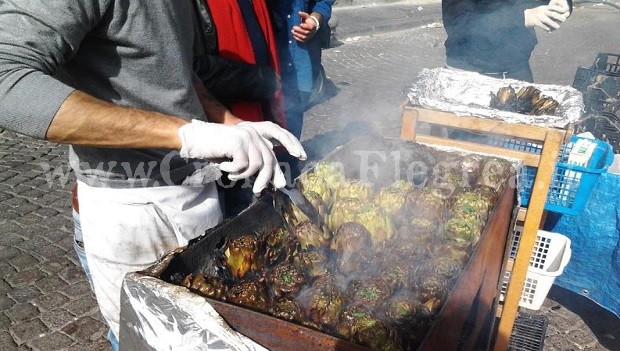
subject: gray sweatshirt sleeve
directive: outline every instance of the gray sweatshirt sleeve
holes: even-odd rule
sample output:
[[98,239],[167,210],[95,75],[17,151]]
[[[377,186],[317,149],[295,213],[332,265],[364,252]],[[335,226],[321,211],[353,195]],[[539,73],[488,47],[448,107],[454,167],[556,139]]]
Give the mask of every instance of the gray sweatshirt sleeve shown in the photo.
[[67,97],[74,89],[53,77],[59,67],[68,61],[79,48],[82,40],[101,20],[111,0],[55,0],[51,1],[31,0],[1,0],[0,5],[0,126],[28,135],[43,139],[55,114]]

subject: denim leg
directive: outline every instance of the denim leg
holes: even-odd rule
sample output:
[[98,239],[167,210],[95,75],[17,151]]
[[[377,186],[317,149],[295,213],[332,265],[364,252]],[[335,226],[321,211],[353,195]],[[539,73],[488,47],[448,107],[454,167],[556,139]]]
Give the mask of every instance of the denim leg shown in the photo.
[[108,331],[107,338],[111,345],[111,351],[119,351],[119,343],[117,338],[113,331],[111,329]]
[[80,222],[80,215],[74,208],[73,213],[74,235],[74,249],[87,278],[92,291],[94,291],[92,279],[88,264],[84,247],[81,227]]

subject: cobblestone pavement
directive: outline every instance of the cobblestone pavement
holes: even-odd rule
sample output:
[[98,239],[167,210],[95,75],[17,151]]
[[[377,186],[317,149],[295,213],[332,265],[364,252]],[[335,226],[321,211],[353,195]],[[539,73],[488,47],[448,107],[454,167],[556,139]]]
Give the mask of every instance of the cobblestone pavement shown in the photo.
[[[70,209],[70,190],[75,178],[67,169],[67,148],[17,135],[8,131],[0,131],[0,277],[0,350],[109,350],[104,336],[107,331],[85,277],[78,265],[73,249]],[[402,92],[421,68],[443,65],[443,28],[423,27],[418,28],[378,35],[337,38],[344,44],[325,50],[324,61],[328,74],[339,90],[338,95],[309,111],[302,138],[312,158],[319,158],[335,146],[360,133],[373,132],[388,136],[398,136],[400,124],[398,108],[404,97]],[[536,79],[541,82],[570,84],[577,65],[589,65],[597,52],[620,52],[616,30],[620,25],[618,12],[595,6],[587,6],[574,14],[573,18],[558,32],[540,36],[540,43],[532,60]],[[540,312],[549,318],[545,350],[618,350],[620,326],[617,319],[579,296],[559,289],[553,289]],[[380,23],[399,16],[377,7],[375,17],[367,19]],[[365,17],[346,16],[346,10],[340,13],[341,34],[355,20]],[[429,23],[435,23],[439,13],[437,7],[425,6],[422,11],[428,11]],[[416,6],[409,8],[410,13],[421,10]]]

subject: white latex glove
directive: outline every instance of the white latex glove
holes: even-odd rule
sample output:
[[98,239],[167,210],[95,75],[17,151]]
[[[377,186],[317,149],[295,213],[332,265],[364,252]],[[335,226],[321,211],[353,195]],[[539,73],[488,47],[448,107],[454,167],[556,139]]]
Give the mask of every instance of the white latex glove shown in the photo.
[[193,120],[192,122],[181,127],[178,131],[182,146],[180,152],[181,157],[187,158],[214,159],[228,158],[230,161],[221,162],[219,166],[222,171],[228,172],[231,180],[246,178],[258,172],[253,188],[253,193],[260,193],[271,181],[276,188],[280,188],[286,186],[286,180],[278,164],[270,142],[266,138],[273,138],[289,145],[291,154],[301,157],[306,156],[300,143],[299,148],[295,148],[295,143],[289,140],[288,132],[274,125],[276,128],[264,127],[263,136],[249,123],[241,123],[237,125],[226,125]]
[[564,22],[569,16],[569,12],[564,13],[560,13],[560,5],[544,5],[534,8],[525,10],[524,13],[526,27],[533,27],[537,26],[547,31],[558,29],[560,27],[560,23]]
[[551,0],[548,5],[551,10],[557,12],[561,14],[568,14],[567,18],[570,14],[570,7],[567,1],[568,0]]

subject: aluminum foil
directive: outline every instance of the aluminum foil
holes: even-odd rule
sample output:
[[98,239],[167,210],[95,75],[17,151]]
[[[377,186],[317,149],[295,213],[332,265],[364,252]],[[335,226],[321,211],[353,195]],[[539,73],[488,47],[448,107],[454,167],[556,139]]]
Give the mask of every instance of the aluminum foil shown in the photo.
[[120,350],[136,350],[207,351],[222,351],[226,350],[241,351],[266,351],[268,350],[242,334],[235,331],[228,324],[206,300],[201,296],[191,292],[186,288],[170,284],[153,277],[145,276],[138,273],[130,273],[125,277],[121,302]]
[[[583,117],[584,111],[583,95],[579,91],[569,86],[538,84],[509,79],[496,79],[472,72],[455,69],[439,68],[424,69],[410,88],[407,94],[410,102],[414,105],[450,112],[460,116],[475,116],[483,118],[499,119],[509,123],[520,123],[548,127],[565,128],[568,124],[578,122]],[[494,109],[489,107],[491,96],[501,88],[509,85],[517,90],[525,86],[533,86],[539,89],[543,95],[555,99],[560,105],[555,115],[544,115],[538,116],[528,115]]]

